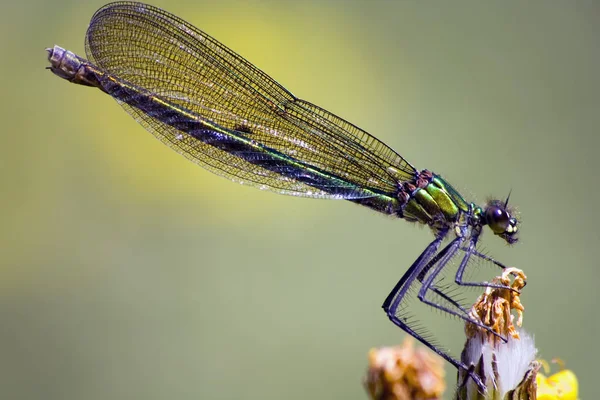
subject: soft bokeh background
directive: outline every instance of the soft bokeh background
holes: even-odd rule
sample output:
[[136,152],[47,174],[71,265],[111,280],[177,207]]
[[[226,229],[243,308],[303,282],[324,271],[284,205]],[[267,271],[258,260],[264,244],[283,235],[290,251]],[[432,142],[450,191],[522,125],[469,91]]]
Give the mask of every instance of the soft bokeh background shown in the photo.
[[[0,14],[1,155],[0,399],[365,399],[361,383],[369,347],[400,342],[405,335],[389,322],[379,307],[389,290],[431,238],[430,232],[379,215],[346,202],[297,199],[243,187],[207,173],[152,138],[110,98],[95,90],[69,84],[46,71],[45,47],[58,44],[83,55],[83,40],[89,18],[104,1],[26,1],[3,3]],[[383,139],[417,166],[441,173],[471,199],[483,203],[488,195],[505,196],[509,190],[523,217],[522,241],[510,249],[487,232],[485,247],[500,260],[525,269],[530,280],[524,294],[526,328],[534,333],[542,358],[562,357],[581,379],[581,398],[594,398],[598,359],[599,205],[600,53],[600,5],[595,2],[509,2],[271,1],[155,0],[153,4],[178,14],[242,54],[298,95],[341,115]],[[441,336],[446,319],[440,316],[426,322]]]

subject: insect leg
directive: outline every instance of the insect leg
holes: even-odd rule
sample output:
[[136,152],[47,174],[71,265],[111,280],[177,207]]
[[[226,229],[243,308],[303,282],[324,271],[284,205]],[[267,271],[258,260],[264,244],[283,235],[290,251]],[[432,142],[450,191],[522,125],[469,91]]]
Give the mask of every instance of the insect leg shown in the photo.
[[[420,281],[431,268],[452,249],[460,245],[459,238],[455,239],[437,254],[435,254],[440,244],[448,232],[445,231],[432,241],[411,266],[396,285],[386,299],[383,305],[385,311],[391,321],[458,369],[468,371],[469,367],[464,363],[454,358],[438,346],[434,345],[410,326],[410,322],[407,317],[402,315],[402,311],[400,306],[410,287],[416,281]],[[474,374],[470,374],[472,378],[484,392],[485,386],[481,378]]]
[[[437,264],[433,270],[422,283],[423,283],[418,295],[419,300],[428,305],[460,318],[467,322],[471,323],[493,334],[505,342],[507,340],[477,319],[473,318],[466,309],[461,306],[441,290],[433,286],[436,278],[459,249],[461,251],[461,246],[465,239],[464,237],[459,237],[455,239],[431,261]],[[448,301],[452,305],[457,306],[459,312],[441,304],[432,301],[427,298],[427,292],[432,291]],[[459,267],[467,264],[472,254],[467,251],[464,256]],[[447,249],[449,250],[443,256],[442,252]]]
[[[500,289],[504,289],[519,292],[509,286],[490,282],[467,282],[463,280],[463,276],[466,269],[467,264],[463,259],[457,271],[455,278],[455,282],[459,285],[463,286],[480,287],[488,287]],[[461,249],[466,252],[465,258],[468,256],[474,255],[485,260],[493,263],[503,269],[507,268],[506,266],[490,257],[476,251],[475,249],[478,239],[478,235],[471,238],[469,245],[466,249]]]

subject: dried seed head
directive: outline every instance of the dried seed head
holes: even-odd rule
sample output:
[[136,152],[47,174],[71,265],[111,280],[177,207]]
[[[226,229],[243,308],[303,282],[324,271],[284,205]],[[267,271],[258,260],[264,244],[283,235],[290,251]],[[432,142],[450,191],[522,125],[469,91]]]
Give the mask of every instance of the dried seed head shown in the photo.
[[[503,336],[510,336],[518,340],[519,336],[514,324],[514,316],[511,311],[515,310],[518,316],[516,324],[520,328],[522,324],[524,307],[521,303],[520,298],[520,290],[526,285],[526,277],[522,270],[514,268],[506,268],[503,272],[501,276],[494,279],[492,283],[498,283],[510,288],[513,290],[487,287],[483,295],[481,295],[473,306],[470,314],[474,319],[479,320],[485,325],[489,327],[497,334]],[[468,323],[465,328],[467,337],[471,338],[478,332],[489,335],[489,340],[500,340],[497,336],[486,330],[473,324]],[[515,277],[511,284],[511,275]]]
[[445,389],[443,362],[440,358],[423,348],[415,349],[413,338],[407,338],[401,346],[371,349],[369,353],[369,366],[364,384],[371,399],[376,400],[407,400],[414,399],[429,400],[440,399]]
[[[459,371],[459,387],[456,393],[456,399],[499,399],[536,400],[536,377],[540,364],[535,361],[536,350],[533,338],[523,330],[516,330],[522,325],[524,308],[520,300],[520,291],[525,285],[526,277],[522,271],[515,268],[507,268],[500,277],[495,278],[492,283],[503,284],[506,288],[487,288],[472,308],[470,315],[490,328],[492,332],[470,323],[466,324],[465,329],[467,340],[460,359],[473,370],[485,384],[488,392],[481,394],[477,386],[465,371]],[[517,315],[516,327],[514,320],[513,309]]]

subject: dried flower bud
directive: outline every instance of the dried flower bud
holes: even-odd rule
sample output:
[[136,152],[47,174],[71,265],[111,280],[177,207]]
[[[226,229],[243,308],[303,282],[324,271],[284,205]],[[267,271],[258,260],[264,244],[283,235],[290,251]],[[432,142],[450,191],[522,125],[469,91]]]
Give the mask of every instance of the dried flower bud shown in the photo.
[[443,362],[440,358],[423,348],[415,349],[413,338],[407,338],[401,346],[379,348],[369,350],[369,366],[364,384],[372,400],[431,400],[440,399],[445,389]]
[[[493,399],[536,400],[536,374],[541,365],[535,361],[536,350],[533,338],[524,331],[516,329],[512,310],[516,311],[518,328],[522,324],[524,308],[520,301],[520,291],[525,285],[526,277],[521,270],[514,268],[507,268],[502,275],[492,281],[511,288],[486,288],[471,310],[471,316],[490,328],[494,333],[467,322],[465,329],[467,340],[460,359],[467,365],[472,366],[472,371],[477,374],[486,385],[487,391],[484,395],[465,371],[459,371],[459,386],[456,393],[456,399]],[[503,341],[498,335],[508,340]],[[511,284],[511,274],[514,278]]]

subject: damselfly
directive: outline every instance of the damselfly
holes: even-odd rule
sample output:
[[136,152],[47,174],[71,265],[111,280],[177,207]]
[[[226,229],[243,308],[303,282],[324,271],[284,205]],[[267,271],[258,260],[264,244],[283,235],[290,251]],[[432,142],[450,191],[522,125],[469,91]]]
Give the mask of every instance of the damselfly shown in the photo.
[[[502,264],[477,251],[476,247],[484,226],[508,243],[516,242],[518,222],[505,201],[493,200],[482,207],[467,201],[442,177],[428,170],[418,170],[396,152],[363,130],[317,106],[296,97],[275,81],[243,58],[208,35],[181,19],[153,6],[132,2],[116,2],[104,6],[93,15],[86,37],[86,51],[89,61],[58,46],[48,50],[51,72],[71,82],[95,87],[115,98],[135,119],[160,140],[189,159],[214,173],[242,183],[284,194],[316,198],[344,199],[386,214],[431,227],[434,238],[395,286],[382,306],[392,322],[425,344],[455,366],[466,370],[470,367],[430,340],[423,328],[408,316],[406,302],[409,293],[414,292],[423,303],[485,328],[454,295],[449,285],[440,279],[441,273],[455,255],[462,254],[452,285],[473,286],[500,286],[485,282],[471,282],[462,277],[471,258],[484,259],[504,268]],[[440,250],[442,241],[449,238],[449,243]],[[481,387],[482,382],[471,373]]]

